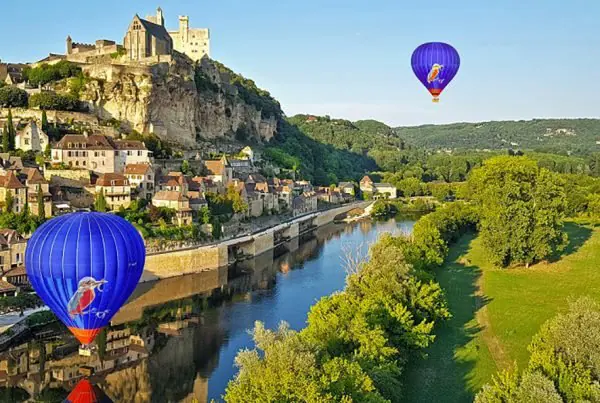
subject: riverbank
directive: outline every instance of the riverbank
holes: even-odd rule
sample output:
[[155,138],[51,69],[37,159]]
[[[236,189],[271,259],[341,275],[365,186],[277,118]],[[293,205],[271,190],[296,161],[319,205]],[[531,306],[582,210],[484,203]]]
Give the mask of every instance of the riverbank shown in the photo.
[[335,208],[316,212],[297,217],[278,225],[226,240],[222,240],[208,245],[148,254],[146,260],[145,268],[140,282],[144,282],[167,278],[209,270],[214,270],[234,263],[239,259],[257,256],[282,244],[289,243],[294,249],[294,240],[305,233],[332,222],[339,216],[357,208],[366,208],[372,203],[368,201],[360,201]]

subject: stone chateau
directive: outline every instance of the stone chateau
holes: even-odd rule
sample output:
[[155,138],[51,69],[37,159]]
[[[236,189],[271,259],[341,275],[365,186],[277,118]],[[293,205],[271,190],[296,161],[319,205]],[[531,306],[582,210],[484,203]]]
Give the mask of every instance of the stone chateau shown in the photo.
[[114,41],[105,39],[98,39],[94,44],[76,43],[69,35],[66,40],[66,51],[65,55],[57,54],[52,54],[34,64],[34,67],[43,63],[55,63],[61,60],[66,60],[79,63],[87,63],[98,59],[120,57],[126,54],[127,60],[140,62],[165,61],[176,51],[183,54],[195,61],[199,61],[205,56],[210,56],[210,34],[208,28],[190,28],[188,16],[179,16],[179,28],[175,30],[166,30],[163,10],[159,6],[155,16],[149,16],[142,18],[136,13],[125,34],[122,46]]

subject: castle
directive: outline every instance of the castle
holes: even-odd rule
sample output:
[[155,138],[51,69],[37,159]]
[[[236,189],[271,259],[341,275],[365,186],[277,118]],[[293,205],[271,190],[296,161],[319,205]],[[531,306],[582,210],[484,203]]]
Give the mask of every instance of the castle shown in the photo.
[[155,16],[147,16],[144,20],[136,13],[125,34],[122,46],[111,40],[102,39],[98,40],[93,44],[75,43],[69,35],[66,40],[66,55],[51,54],[46,58],[37,62],[34,66],[43,63],[55,63],[61,60],[68,60],[73,62],[86,63],[98,57],[119,57],[126,54],[128,60],[141,62],[155,60],[165,60],[176,51],[184,54],[194,61],[198,61],[205,56],[210,56],[210,36],[209,29],[204,28],[198,29],[189,27],[189,16],[179,16],[179,30],[168,31],[165,26],[163,11],[159,6]]

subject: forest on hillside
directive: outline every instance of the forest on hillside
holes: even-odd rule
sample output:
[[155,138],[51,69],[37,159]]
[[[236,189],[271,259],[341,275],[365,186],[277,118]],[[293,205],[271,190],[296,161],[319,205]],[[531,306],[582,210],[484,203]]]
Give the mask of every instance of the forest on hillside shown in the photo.
[[526,121],[498,121],[475,123],[461,123],[441,125],[428,125],[413,127],[399,127],[394,129],[395,134],[413,146],[431,149],[526,149],[544,152],[550,152],[563,154],[568,152],[583,154],[600,150],[600,145],[595,143],[600,140],[600,119],[535,119]]

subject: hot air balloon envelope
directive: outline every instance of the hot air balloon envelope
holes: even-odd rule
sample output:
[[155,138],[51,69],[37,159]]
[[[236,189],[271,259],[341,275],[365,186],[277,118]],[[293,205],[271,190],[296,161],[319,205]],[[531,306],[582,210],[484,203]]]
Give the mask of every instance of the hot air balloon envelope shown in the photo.
[[412,54],[411,62],[413,71],[417,77],[433,96],[433,102],[439,102],[439,96],[444,89],[451,81],[458,71],[460,64],[460,58],[455,48],[448,44],[439,42],[432,42],[420,45]]
[[114,403],[111,399],[104,394],[100,388],[95,385],[92,385],[89,380],[84,379],[79,382],[71,392],[63,403]]
[[142,274],[145,260],[145,249],[143,240],[136,229],[124,219],[112,214],[92,212],[73,213],[51,219],[38,228],[28,242],[25,257],[25,265],[30,282],[39,296],[79,340],[82,344],[89,344],[117,312],[134,290]]

